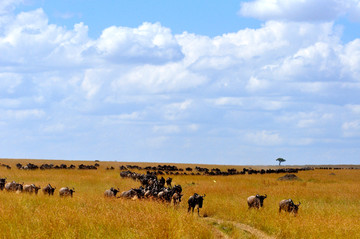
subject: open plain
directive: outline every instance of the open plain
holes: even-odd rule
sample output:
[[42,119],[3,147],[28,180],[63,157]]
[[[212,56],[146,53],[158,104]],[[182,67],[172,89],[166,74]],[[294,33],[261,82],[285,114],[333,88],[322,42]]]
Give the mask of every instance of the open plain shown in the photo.
[[[183,169],[178,175],[172,174],[162,176],[173,178],[173,185],[180,184],[184,194],[182,202],[177,206],[151,199],[140,199],[136,200],[117,198],[104,198],[104,190],[117,186],[121,191],[140,187],[140,182],[127,178],[120,178],[120,166],[135,165],[142,167],[159,165],[154,163],[98,162],[97,170],[78,170],[78,164],[95,164],[95,162],[45,160],[1,159],[0,164],[8,165],[12,168],[0,167],[0,178],[6,177],[7,182],[14,181],[27,184],[33,183],[44,187],[49,183],[57,188],[53,196],[46,195],[40,190],[38,195],[0,191],[0,230],[1,238],[360,238],[360,223],[359,219],[360,203],[360,170],[349,166],[339,166],[339,169],[317,169],[297,172],[298,181],[280,181],[276,179],[286,174],[240,174],[224,176],[220,175],[197,175],[196,165],[180,164],[171,164]],[[16,168],[17,163],[25,164],[30,163],[40,165],[45,163],[75,165],[75,169],[24,170]],[[195,193],[206,194],[203,207],[200,211],[200,216],[187,212],[187,199]],[[279,214],[279,200],[292,198],[295,203],[301,202],[298,216],[283,212]],[[268,194],[261,209],[248,209],[246,198],[257,194]],[[209,169],[218,168],[222,171],[232,168],[240,171],[250,166],[200,165]],[[66,186],[76,189],[73,197],[60,198],[58,190]],[[287,167],[253,166],[252,169],[283,168]],[[131,169],[139,173],[146,173],[146,170]],[[185,171],[187,167],[191,167],[194,171]]]

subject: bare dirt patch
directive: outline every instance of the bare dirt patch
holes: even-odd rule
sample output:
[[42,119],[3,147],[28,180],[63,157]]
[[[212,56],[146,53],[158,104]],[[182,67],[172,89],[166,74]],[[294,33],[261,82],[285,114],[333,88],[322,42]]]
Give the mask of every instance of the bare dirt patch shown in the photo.
[[257,238],[264,239],[272,239],[276,238],[268,235],[264,232],[248,225],[236,222],[223,220],[221,219],[217,219],[209,217],[207,217],[203,219],[211,222],[219,224],[224,223],[229,223],[231,224],[239,230],[248,232],[249,233],[255,237]]

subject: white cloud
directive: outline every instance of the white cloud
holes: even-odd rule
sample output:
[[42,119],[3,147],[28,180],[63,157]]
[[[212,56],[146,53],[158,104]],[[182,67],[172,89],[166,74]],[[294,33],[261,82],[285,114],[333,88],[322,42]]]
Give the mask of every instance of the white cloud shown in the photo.
[[279,133],[277,133],[270,131],[262,130],[264,131],[253,132],[247,133],[245,136],[246,139],[250,142],[257,145],[263,145],[267,146],[276,145],[280,145],[283,141]]
[[3,23],[3,34],[0,35],[0,52],[1,50],[0,61],[4,66],[8,65],[11,70],[14,64],[19,65],[19,69],[24,70],[32,69],[30,71],[42,70],[46,67],[74,67],[74,64],[78,64],[82,62],[82,52],[89,47],[89,40],[87,36],[88,27],[81,23],[75,25],[73,30],[69,31],[59,26],[48,24],[48,18],[42,9],[38,9],[33,11],[20,13],[15,17]]
[[179,60],[183,57],[180,48],[171,32],[169,28],[162,27],[159,22],[154,24],[145,22],[137,28],[117,27],[113,26],[105,29],[100,37],[97,41],[95,46],[100,55],[110,59],[115,62],[124,64],[129,63],[139,63],[137,62],[153,64]]
[[[357,115],[360,111],[358,100],[360,72],[360,43],[358,38],[345,44],[340,41],[341,33],[333,23],[313,23],[268,21],[257,29],[245,29],[215,37],[210,37],[187,33],[173,35],[170,30],[159,23],[146,23],[134,28],[115,26],[105,29],[99,38],[91,39],[88,35],[89,27],[82,23],[76,24],[70,29],[49,23],[47,16],[42,9],[32,11],[20,13],[16,15],[10,14],[0,20],[0,121],[6,135],[24,131],[34,139],[39,131],[45,133],[78,132],[66,137],[72,137],[73,142],[83,142],[90,145],[105,145],[110,148],[114,145],[125,145],[117,151],[109,151],[109,155],[119,155],[118,151],[141,151],[149,146],[165,152],[164,146],[175,147],[186,144],[196,157],[203,155],[201,147],[213,148],[208,153],[218,152],[239,144],[238,132],[245,132],[245,139],[250,146],[269,145],[277,149],[288,146],[318,145],[321,138],[337,143],[338,132],[342,128],[345,137],[358,131]],[[184,135],[195,136],[184,139]],[[34,142],[42,141],[38,138]]]
[[107,115],[103,117],[103,123],[104,125],[121,124],[125,122],[133,122],[142,120],[145,116],[146,115],[142,112],[133,112],[129,113],[125,113],[116,115]]
[[243,106],[244,104],[244,100],[243,98],[227,97],[220,97],[222,98],[218,98],[212,101],[216,105],[222,106],[223,105],[228,105]]
[[276,98],[268,97],[270,98],[264,97],[220,97],[220,98],[209,100],[209,102],[217,106],[232,106],[236,108],[239,108],[249,110],[260,110],[273,111],[282,109],[287,107],[289,99],[288,97],[282,97]]
[[348,103],[345,107],[349,109],[354,113],[356,114],[360,114],[360,105],[349,104]]
[[344,137],[356,137],[360,136],[360,120],[356,120],[354,121],[350,121],[343,123],[342,128]]
[[267,20],[271,19],[274,20],[305,21],[329,21],[333,20],[358,6],[359,2],[358,0],[345,0],[341,1],[337,0],[291,0],[293,1],[285,0],[253,0],[255,1],[245,2],[241,3],[241,8],[239,12],[242,16],[258,18],[258,19]]
[[43,110],[39,109],[26,109],[22,110],[18,109],[20,110],[1,110],[0,113],[0,119],[3,119],[11,121],[12,120],[18,120],[37,119],[42,118],[47,115],[46,114]]
[[297,112],[293,114],[286,114],[279,117],[278,118],[281,122],[290,123],[295,126],[299,128],[311,128],[322,127],[328,124],[334,119],[334,115],[331,113],[321,112],[317,112],[314,111],[310,112]]
[[61,123],[57,123],[55,124],[47,125],[43,126],[42,130],[46,133],[58,133],[63,132],[66,128],[67,127],[63,124]]
[[152,131],[157,134],[162,134],[167,135],[171,134],[188,133],[190,132],[191,133],[198,131],[199,127],[199,125],[195,124],[190,124],[188,125],[156,125],[152,127]]
[[1,0],[0,3],[0,17],[3,13],[4,14],[11,12],[15,9],[16,5],[17,5],[23,2],[23,0]]
[[176,125],[164,125],[166,126],[162,125],[160,126],[158,125],[157,125],[153,127],[153,131],[156,133],[163,134],[175,134],[180,132],[180,127]]
[[22,75],[20,74],[8,72],[0,72],[0,92],[4,92],[9,94],[14,93],[14,92],[19,85],[21,84],[22,80]]
[[21,100],[17,99],[4,98],[0,98],[0,108],[16,108],[22,104]]
[[129,71],[119,75],[113,82],[111,86],[115,88],[114,89],[122,91],[123,90],[131,91],[135,90],[139,92],[149,92],[153,93],[164,92],[180,91],[186,89],[193,88],[199,86],[203,84],[207,81],[207,78],[201,75],[192,72],[181,64],[171,63],[164,65],[143,65],[133,68]]
[[164,115],[164,118],[168,120],[177,120],[183,118],[184,118],[184,116],[191,106],[192,106],[193,102],[192,100],[185,100],[185,101],[177,103],[172,103],[164,106],[162,110]]
[[260,80],[255,77],[251,77],[248,82],[246,86],[246,88],[248,91],[252,91],[252,92],[260,90],[265,89],[268,87],[269,83],[265,80]]
[[355,39],[344,46],[344,50],[340,56],[341,61],[343,65],[343,70],[344,74],[348,75],[353,78],[353,79],[358,80],[360,79],[360,71],[359,67],[360,63],[360,39]]

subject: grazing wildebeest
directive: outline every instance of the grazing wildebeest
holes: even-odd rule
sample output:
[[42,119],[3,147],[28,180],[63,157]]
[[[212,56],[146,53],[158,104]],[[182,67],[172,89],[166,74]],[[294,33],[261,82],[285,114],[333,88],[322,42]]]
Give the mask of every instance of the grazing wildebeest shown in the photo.
[[60,197],[65,196],[70,196],[72,197],[74,192],[75,192],[74,188],[71,189],[67,187],[64,187],[60,189],[59,192]]
[[119,191],[119,188],[116,189],[112,187],[112,188],[109,189],[104,192],[104,196],[107,197],[116,197],[116,195]]
[[174,206],[177,204],[179,204],[181,201],[181,197],[182,199],[183,194],[179,193],[175,193],[172,195],[172,199]]
[[48,194],[50,197],[50,195],[54,195],[54,190],[55,192],[56,187],[52,187],[49,183],[47,186],[42,189],[42,190],[44,194]]
[[299,204],[294,204],[294,202],[290,199],[285,199],[281,201],[280,200],[279,207],[279,213],[283,210],[290,213],[294,213],[294,216],[296,216],[298,212],[299,207],[301,203],[299,201]]
[[267,199],[267,195],[265,193],[265,196],[262,196],[258,194],[255,196],[251,196],[247,198],[248,207],[249,209],[251,208],[255,208],[260,209],[258,208],[263,207],[263,202],[266,197]]
[[204,198],[206,195],[201,196],[196,193],[194,193],[194,195],[189,197],[188,203],[189,207],[188,206],[188,211],[189,213],[190,209],[192,209],[192,213],[193,213],[196,206],[198,213],[199,216],[199,209],[202,208]]
[[25,192],[32,194],[34,191],[36,195],[38,194],[38,190],[42,187],[38,186],[38,187],[33,184],[29,185],[24,185],[23,190]]
[[6,178],[0,178],[0,190],[3,190],[5,188],[6,180],[8,178],[4,177]]

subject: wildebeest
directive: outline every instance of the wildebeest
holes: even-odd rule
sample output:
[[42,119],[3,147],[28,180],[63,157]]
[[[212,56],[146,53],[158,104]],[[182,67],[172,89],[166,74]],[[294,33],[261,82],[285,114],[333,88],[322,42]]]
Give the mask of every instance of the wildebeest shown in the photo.
[[131,189],[127,191],[123,191],[120,195],[120,197],[125,198],[132,198],[137,195],[137,192],[133,189]]
[[8,178],[4,177],[6,178],[0,178],[0,190],[3,190],[5,187],[6,179]]
[[74,194],[75,190],[74,188],[71,189],[67,187],[64,187],[60,189],[59,192],[60,197],[66,196],[70,196],[73,197],[73,192]]
[[262,196],[258,194],[255,196],[251,196],[247,198],[248,207],[249,209],[251,208],[255,208],[260,209],[258,208],[263,207],[263,203],[265,198],[267,198],[267,195]]
[[279,207],[279,212],[280,214],[282,209],[283,210],[290,213],[294,213],[294,216],[296,216],[298,212],[299,207],[301,203],[299,201],[299,204],[294,204],[294,202],[290,199],[285,199],[281,201],[280,200]]
[[172,179],[173,178],[169,177],[166,179],[166,183],[168,187],[171,187]]
[[105,191],[104,194],[105,197],[116,197],[116,195],[119,191],[119,188],[116,189],[112,187],[111,188]]
[[196,206],[198,213],[199,216],[199,209],[202,208],[203,204],[204,197],[206,196],[205,194],[202,196],[201,196],[196,193],[194,193],[194,195],[189,197],[188,203],[189,207],[188,206],[188,211],[189,213],[190,209],[192,209],[192,213],[193,213]]
[[54,190],[55,192],[56,187],[52,187],[49,183],[47,186],[42,189],[42,190],[44,194],[48,194],[50,197],[50,195],[54,195]]
[[181,197],[182,199],[183,194],[179,193],[174,193],[172,196],[171,200],[173,201],[174,207],[177,203],[178,205],[181,201]]
[[29,185],[24,185],[23,190],[25,192],[32,194],[34,191],[36,195],[38,194],[38,190],[42,187],[38,186],[38,187],[33,184]]
[[5,188],[8,191],[17,191],[21,192],[23,189],[23,182],[22,184],[18,183],[15,182],[15,181],[11,181],[13,182],[6,183]]

